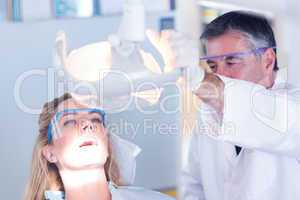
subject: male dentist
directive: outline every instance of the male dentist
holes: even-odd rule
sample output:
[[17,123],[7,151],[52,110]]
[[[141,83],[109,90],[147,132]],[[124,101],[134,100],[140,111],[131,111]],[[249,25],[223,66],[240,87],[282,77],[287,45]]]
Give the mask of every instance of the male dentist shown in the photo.
[[[199,58],[207,63],[213,73],[205,73],[203,81],[199,77],[199,87],[193,89],[194,94],[202,100],[203,104],[198,114],[197,124],[187,146],[187,154],[183,160],[180,176],[179,190],[181,200],[296,200],[300,198],[300,105],[299,90],[281,81],[278,72],[276,53],[276,43],[272,29],[267,19],[262,16],[247,12],[233,11],[220,16],[207,25],[201,36],[201,40],[205,47],[206,56]],[[190,65],[187,69],[195,67],[194,59],[190,56],[192,51],[198,51],[193,47],[188,48],[189,42],[178,42],[187,40],[181,37],[169,37],[169,46],[174,51],[173,62],[191,59],[186,65]],[[185,52],[181,49],[190,49]],[[176,42],[171,40],[176,38]]]

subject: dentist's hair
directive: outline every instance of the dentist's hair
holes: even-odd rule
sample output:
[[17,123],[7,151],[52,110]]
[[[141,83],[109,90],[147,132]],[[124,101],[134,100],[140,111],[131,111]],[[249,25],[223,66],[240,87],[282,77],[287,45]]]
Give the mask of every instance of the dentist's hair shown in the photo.
[[[33,151],[31,167],[31,172],[29,180],[26,188],[24,200],[44,200],[44,192],[47,190],[57,190],[64,191],[63,183],[57,167],[54,163],[50,163],[43,155],[42,150],[48,143],[47,133],[48,131],[48,127],[52,119],[55,114],[60,103],[73,97],[68,93],[67,93],[62,96],[58,98],[56,98],[52,101],[44,104],[42,112],[39,117],[39,134],[36,141]],[[109,156],[107,160],[104,167],[107,181],[112,180],[116,185],[121,185],[120,174],[116,162],[113,161],[110,156]],[[109,144],[109,154],[111,156],[111,148]]]
[[[254,48],[269,47],[276,47],[276,43],[275,37],[271,25],[266,17],[263,16],[256,13],[245,11],[232,11],[222,15],[218,17],[212,21],[205,27],[203,32],[200,38],[204,43],[209,39],[216,38],[225,34],[229,32],[241,32]],[[277,56],[275,62],[273,69],[274,71],[278,71]],[[274,49],[275,54],[276,56],[276,48]]]

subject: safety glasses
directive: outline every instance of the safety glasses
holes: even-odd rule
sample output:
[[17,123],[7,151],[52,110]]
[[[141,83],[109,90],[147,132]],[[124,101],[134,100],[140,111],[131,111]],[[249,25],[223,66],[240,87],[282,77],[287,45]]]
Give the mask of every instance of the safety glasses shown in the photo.
[[237,52],[220,55],[212,56],[206,56],[200,57],[200,61],[205,62],[208,66],[213,67],[213,65],[217,62],[221,61],[225,61],[226,64],[231,65],[238,65],[243,63],[245,57],[246,57],[252,54],[258,55],[264,53],[268,48],[276,49],[276,47],[274,46],[272,47],[261,47],[249,50],[250,51]]
[[56,113],[52,119],[48,127],[48,143],[50,144],[53,139],[57,139],[61,137],[64,132],[68,131],[72,131],[81,128],[84,132],[85,130],[90,131],[94,131],[99,129],[103,126],[105,126],[105,113],[103,110],[95,108],[86,108],[84,109],[67,109]]

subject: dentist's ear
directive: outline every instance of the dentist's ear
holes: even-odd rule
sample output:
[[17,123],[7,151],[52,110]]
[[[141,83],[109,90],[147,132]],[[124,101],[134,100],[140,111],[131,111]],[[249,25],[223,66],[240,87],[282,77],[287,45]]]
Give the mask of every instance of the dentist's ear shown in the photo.
[[54,155],[52,147],[48,145],[46,145],[46,146],[42,148],[42,153],[45,158],[51,163],[56,163],[58,160],[56,156]]
[[271,74],[273,73],[273,69],[275,64],[276,57],[275,53],[273,49],[270,48],[266,50],[263,56],[264,56],[263,60],[265,69],[267,73]]

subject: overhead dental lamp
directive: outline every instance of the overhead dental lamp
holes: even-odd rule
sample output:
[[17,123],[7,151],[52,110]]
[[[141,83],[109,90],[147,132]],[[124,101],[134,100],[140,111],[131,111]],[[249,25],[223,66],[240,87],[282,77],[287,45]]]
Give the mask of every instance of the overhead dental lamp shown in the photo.
[[56,41],[56,56],[59,63],[74,82],[84,82],[93,86],[94,90],[99,91],[97,95],[104,99],[111,98],[122,97],[126,99],[133,96],[139,98],[144,98],[148,103],[153,104],[158,101],[165,83],[175,83],[182,74],[182,70],[178,68],[169,72],[162,72],[161,67],[153,56],[141,48],[141,44],[145,38],[145,10],[143,0],[125,0],[123,16],[117,33],[109,36],[107,41],[100,42],[87,45],[68,53],[66,39],[66,35],[62,32],[58,33]]

